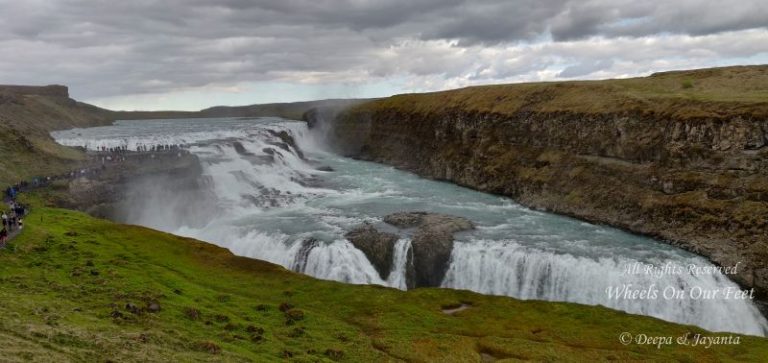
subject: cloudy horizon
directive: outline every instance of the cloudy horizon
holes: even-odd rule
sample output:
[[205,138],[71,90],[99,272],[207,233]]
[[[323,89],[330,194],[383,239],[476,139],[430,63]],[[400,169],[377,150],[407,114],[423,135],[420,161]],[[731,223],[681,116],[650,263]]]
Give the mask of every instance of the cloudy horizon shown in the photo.
[[0,60],[0,84],[66,84],[76,99],[113,109],[163,109],[196,110],[215,105],[234,105],[319,99],[380,97],[399,93],[433,91],[483,84],[634,77],[667,70],[768,63],[768,4],[758,0],[728,2],[683,0],[678,2],[613,0],[524,0],[510,1],[424,0],[420,1],[314,0],[253,1],[239,0],[197,0],[135,1],[128,3],[97,2],[82,0],[32,0],[21,2],[0,0],[0,46],[7,50]]

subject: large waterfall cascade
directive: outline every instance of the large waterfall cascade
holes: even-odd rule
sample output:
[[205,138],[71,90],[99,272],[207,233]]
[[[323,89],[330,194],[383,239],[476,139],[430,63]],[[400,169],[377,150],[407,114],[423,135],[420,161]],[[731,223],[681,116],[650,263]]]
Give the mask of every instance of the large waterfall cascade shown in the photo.
[[[343,237],[346,232],[365,222],[383,226],[382,216],[399,211],[427,211],[466,217],[478,226],[475,230],[458,234],[442,286],[525,299],[536,299],[598,305],[719,331],[766,335],[768,323],[751,301],[734,299],[614,298],[608,289],[625,287],[642,290],[672,288],[679,290],[739,288],[723,274],[688,274],[688,266],[713,266],[705,259],[656,241],[610,228],[524,208],[508,199],[418,177],[386,166],[343,158],[323,151],[304,124],[275,118],[254,119],[217,119],[122,121],[112,126],[54,132],[53,137],[62,144],[96,149],[123,145],[134,151],[140,145],[184,145],[201,159],[203,173],[200,191],[193,195],[181,195],[161,181],[137,182],[139,192],[124,208],[125,221],[218,244],[239,255],[266,260],[314,277],[358,284],[378,284],[406,290],[406,273],[411,243],[410,236],[401,236],[394,247],[392,271],[382,278],[363,253]],[[677,266],[684,272],[675,274],[648,274],[629,271],[633,265]],[[293,137],[297,145],[285,142],[281,131]]]

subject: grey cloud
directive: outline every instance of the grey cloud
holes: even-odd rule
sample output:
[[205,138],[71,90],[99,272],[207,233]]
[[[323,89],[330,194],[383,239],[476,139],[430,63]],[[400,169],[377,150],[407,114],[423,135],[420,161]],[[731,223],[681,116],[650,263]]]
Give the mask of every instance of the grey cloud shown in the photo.
[[702,0],[652,1],[617,0],[591,0],[584,2],[572,2],[566,5],[565,10],[552,19],[551,32],[555,40],[564,40],[577,39],[595,35],[610,37],[619,36],[646,36],[664,33],[698,35],[702,35],[756,28],[768,28],[768,4],[763,0],[742,0],[736,1]]
[[[349,83],[368,78],[412,77],[451,82],[491,82],[550,74],[566,78],[623,71],[623,65],[655,62],[662,57],[706,58],[706,52],[725,58],[724,48],[745,57],[759,53],[751,43],[726,44],[718,40],[728,38],[728,32],[766,27],[768,16],[764,0],[744,0],[737,3],[708,0],[701,1],[559,0],[391,0],[287,0],[265,1],[230,0],[100,1],[78,0],[0,0],[0,47],[6,50],[0,58],[0,83],[65,83],[73,86],[74,95],[91,98],[128,94],[159,93],[205,86],[265,81],[309,82],[321,75]],[[641,54],[634,50],[632,37],[653,36],[660,34],[700,35],[697,45],[660,45]],[[608,44],[589,43],[590,39]]]

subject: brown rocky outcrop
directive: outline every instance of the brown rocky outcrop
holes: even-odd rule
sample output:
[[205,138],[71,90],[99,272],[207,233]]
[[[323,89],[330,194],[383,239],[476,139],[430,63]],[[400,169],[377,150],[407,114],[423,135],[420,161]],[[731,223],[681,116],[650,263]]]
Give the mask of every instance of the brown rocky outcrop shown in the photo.
[[[408,288],[419,287],[435,287],[440,286],[448,267],[453,247],[455,233],[472,229],[474,225],[467,219],[460,217],[423,212],[400,212],[384,216],[384,222],[401,229],[404,234],[412,234],[411,249],[406,262],[406,283]],[[344,235],[354,246],[363,251],[384,280],[388,277],[392,269],[395,243],[399,240],[398,235],[379,231],[373,225],[365,223]]]
[[102,170],[98,158],[94,158],[87,173],[70,180],[67,186],[67,193],[59,195],[57,199],[51,200],[56,206],[84,211],[94,216],[116,220],[122,220],[121,212],[123,203],[129,203],[136,198],[135,191],[128,187],[132,183],[146,179],[161,178],[167,179],[169,184],[173,185],[177,193],[188,191],[196,193],[199,189],[199,180],[203,171],[197,156],[187,153],[173,154],[175,153],[159,154],[152,158],[147,155],[131,153],[125,155],[125,161],[114,163],[109,161]]
[[412,276],[414,280],[409,282],[409,286],[416,286],[420,287],[427,286],[435,287],[441,284],[449,265],[454,242],[454,233],[473,229],[474,225],[467,219],[460,217],[422,212],[405,212],[388,215],[384,218],[385,222],[399,228],[416,228],[411,244],[412,252],[411,258],[413,262],[408,264],[414,268]]

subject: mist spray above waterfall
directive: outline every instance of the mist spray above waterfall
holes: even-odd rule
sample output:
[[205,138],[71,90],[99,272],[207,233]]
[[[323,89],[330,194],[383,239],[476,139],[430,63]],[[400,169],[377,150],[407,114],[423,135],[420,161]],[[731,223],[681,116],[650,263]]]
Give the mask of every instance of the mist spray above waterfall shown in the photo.
[[97,148],[101,146],[127,146],[130,150],[141,144],[183,144],[200,159],[200,170],[194,182],[180,186],[175,179],[164,177],[142,178],[132,181],[126,193],[130,196],[119,211],[123,221],[200,239],[225,247],[239,255],[266,260],[311,276],[358,284],[377,284],[406,289],[408,263],[414,263],[410,236],[406,233],[394,242],[390,273],[381,275],[364,254],[343,237],[348,231],[366,222],[386,229],[381,217],[395,212],[420,210],[464,217],[474,222],[479,228],[457,235],[442,286],[525,299],[536,299],[598,305],[715,330],[764,335],[768,324],[750,300],[722,300],[611,299],[605,289],[627,283],[642,289],[652,284],[682,287],[723,288],[738,287],[723,274],[696,276],[689,274],[659,276],[627,275],[622,273],[628,264],[643,263],[711,266],[705,259],[645,238],[559,216],[528,210],[509,200],[443,183],[427,180],[385,166],[343,158],[323,151],[304,123],[271,118],[252,119],[182,120],[119,122],[116,126],[58,132],[53,135],[61,144]]

